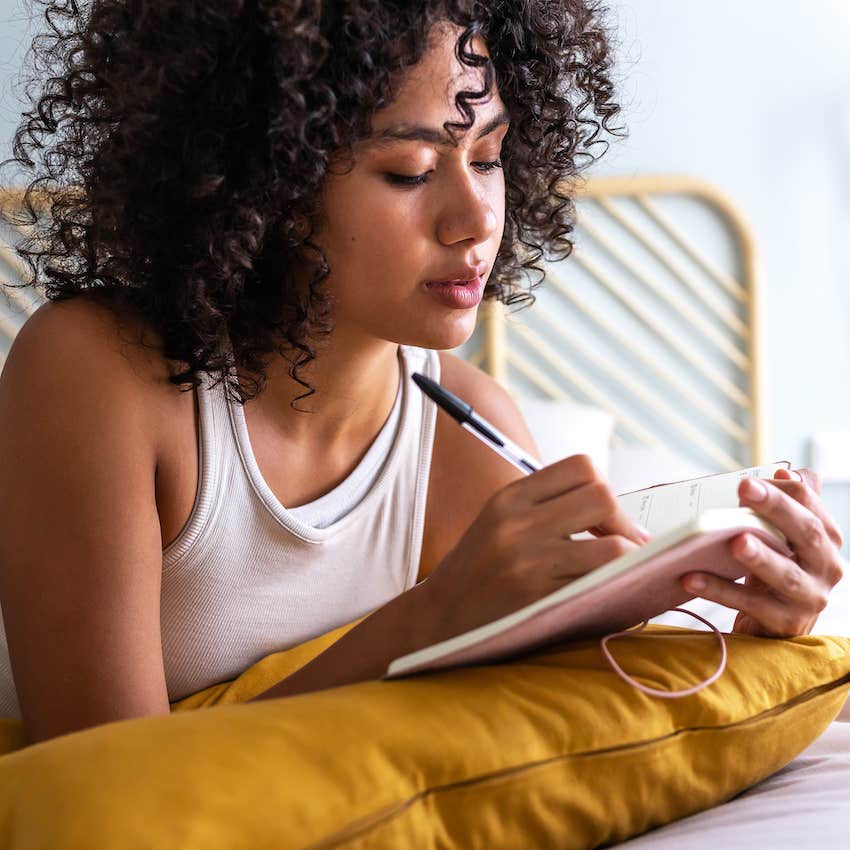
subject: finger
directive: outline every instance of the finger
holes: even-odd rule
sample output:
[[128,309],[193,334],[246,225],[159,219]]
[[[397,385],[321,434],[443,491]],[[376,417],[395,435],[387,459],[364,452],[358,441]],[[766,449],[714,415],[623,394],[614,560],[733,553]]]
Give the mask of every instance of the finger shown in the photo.
[[821,490],[821,482],[820,475],[815,471],[807,468],[803,468],[792,470],[782,468],[776,471],[773,478],[782,479],[789,479],[801,481],[806,484],[816,493],[820,494]]
[[799,558],[811,569],[823,571],[832,560],[831,543],[820,517],[781,490],[775,481],[747,478],[739,484],[738,492],[741,504],[751,509],[778,528],[786,537]]
[[761,624],[753,618],[746,614],[739,612],[733,624],[732,633],[735,634],[761,635],[763,631]]
[[788,604],[769,594],[755,590],[749,586],[724,579],[709,573],[690,574],[683,583],[688,592],[738,611],[762,625],[764,634],[779,637],[792,636],[801,633],[813,624],[806,618],[789,608]]
[[593,527],[603,535],[620,535],[640,544],[644,543],[646,538],[639,528],[626,514],[605,481],[600,479],[570,491],[556,498],[535,505],[531,513],[533,524],[532,530],[535,534],[564,537]]
[[760,580],[773,591],[811,614],[819,614],[826,606],[828,599],[828,588],[803,569],[791,559],[775,551],[753,535],[741,534],[730,543],[730,548],[735,558],[748,569],[751,575]]
[[550,567],[552,576],[555,580],[574,579],[637,549],[637,545],[624,537],[611,535],[595,540],[580,540],[564,542],[546,547],[543,557]]
[[[652,539],[653,535],[648,529],[638,523],[634,523],[634,526],[637,530],[641,538],[641,542],[647,542]],[[605,529],[597,526],[593,526],[585,530],[597,537],[607,536],[608,532]]]
[[[781,479],[775,478],[770,480],[770,484],[778,488],[787,495],[806,507],[818,516],[823,523],[830,540],[839,548],[843,545],[843,533],[829,513],[815,490],[803,479],[785,477]],[[797,471],[779,470],[787,475]]]
[[594,466],[589,456],[584,454],[578,454],[563,459],[541,469],[528,476],[516,480],[507,485],[504,489],[511,492],[518,501],[526,506],[556,498],[571,490],[588,484],[597,480],[603,480],[599,472]]
[[652,535],[647,529],[633,521],[619,506],[610,519],[594,527],[599,533],[599,537],[610,535],[621,535],[640,545],[645,543],[652,539]]

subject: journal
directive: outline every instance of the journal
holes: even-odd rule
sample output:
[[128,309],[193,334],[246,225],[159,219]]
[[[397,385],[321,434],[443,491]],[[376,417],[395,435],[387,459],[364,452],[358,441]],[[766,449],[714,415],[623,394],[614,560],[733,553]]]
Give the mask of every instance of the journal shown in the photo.
[[490,661],[503,658],[555,641],[612,634],[649,619],[694,598],[680,584],[679,578],[690,571],[706,571],[735,581],[747,573],[729,552],[728,540],[746,530],[778,551],[790,554],[783,534],[748,508],[738,507],[737,486],[744,477],[771,478],[777,469],[791,467],[787,461],[694,479],[658,485],[617,496],[625,511],[654,535],[648,543],[592,571],[544,597],[508,615],[457,636],[396,659],[389,666],[384,678],[392,678],[432,669]]

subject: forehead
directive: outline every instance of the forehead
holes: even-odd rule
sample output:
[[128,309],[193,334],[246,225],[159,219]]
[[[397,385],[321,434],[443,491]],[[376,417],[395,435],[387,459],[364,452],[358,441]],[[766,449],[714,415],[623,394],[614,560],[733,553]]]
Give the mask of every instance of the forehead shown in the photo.
[[[436,144],[450,144],[450,139],[442,126],[447,121],[467,123],[467,119],[457,107],[456,96],[459,91],[482,91],[484,80],[484,69],[469,66],[458,60],[455,54],[457,39],[462,30],[454,25],[440,24],[435,26],[430,35],[429,48],[418,63],[407,72],[391,104],[375,113],[370,147],[386,147],[401,140],[419,140]],[[476,138],[507,122],[507,115],[494,83],[488,100],[470,100],[475,113],[475,125],[469,136]],[[479,55],[489,56],[484,40],[477,35],[466,48]]]

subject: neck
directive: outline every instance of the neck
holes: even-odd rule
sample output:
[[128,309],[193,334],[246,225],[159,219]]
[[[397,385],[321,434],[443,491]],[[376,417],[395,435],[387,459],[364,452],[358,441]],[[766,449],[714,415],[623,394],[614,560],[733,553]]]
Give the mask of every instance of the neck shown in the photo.
[[295,402],[296,410],[289,404],[308,389],[289,376],[290,361],[278,356],[269,363],[267,370],[268,380],[265,390],[258,398],[248,403],[247,408],[254,407],[254,415],[273,423],[275,431],[294,443],[305,446],[323,446],[329,450],[372,441],[388,417],[397,394],[400,375],[398,360],[398,344],[372,339],[357,345],[346,345],[336,334],[332,339],[317,346],[317,357],[299,372],[299,377],[315,388],[315,392]]

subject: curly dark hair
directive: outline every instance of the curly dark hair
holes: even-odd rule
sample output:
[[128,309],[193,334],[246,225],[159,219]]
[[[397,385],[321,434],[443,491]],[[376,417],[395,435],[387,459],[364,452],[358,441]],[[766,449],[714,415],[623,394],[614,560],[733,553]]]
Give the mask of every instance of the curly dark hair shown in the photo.
[[[403,74],[425,54],[431,25],[448,20],[462,29],[455,48],[459,61],[484,70],[482,91],[460,91],[455,102],[467,123],[446,122],[446,132],[467,129],[475,122],[472,102],[485,100],[495,82],[512,122],[501,155],[506,181],[506,223],[500,248],[484,296],[508,304],[533,302],[532,290],[544,278],[539,259],[562,259],[570,253],[575,213],[572,196],[579,171],[605,149],[620,107],[613,100],[611,49],[603,8],[586,0],[95,0],[82,10],[77,0],[38,1],[50,30],[35,37],[29,55],[41,76],[14,137],[12,159],[35,175],[25,190],[25,217],[37,232],[18,247],[36,286],[53,302],[84,295],[128,307],[155,329],[164,356],[172,364],[171,382],[187,390],[199,383],[197,372],[225,377],[229,366],[248,376],[249,390],[230,384],[240,403],[261,393],[271,352],[288,356],[291,376],[313,392],[297,373],[317,355],[313,344],[332,330],[332,300],[322,286],[330,267],[313,237],[323,182],[330,166],[341,156],[353,160],[354,145],[371,134],[372,113],[391,103]],[[296,257],[315,256],[313,280],[299,290],[292,277]],[[491,58],[472,52],[476,34],[486,42]],[[38,197],[47,195],[49,212],[38,221]],[[540,272],[540,281],[529,282],[528,271]]]

